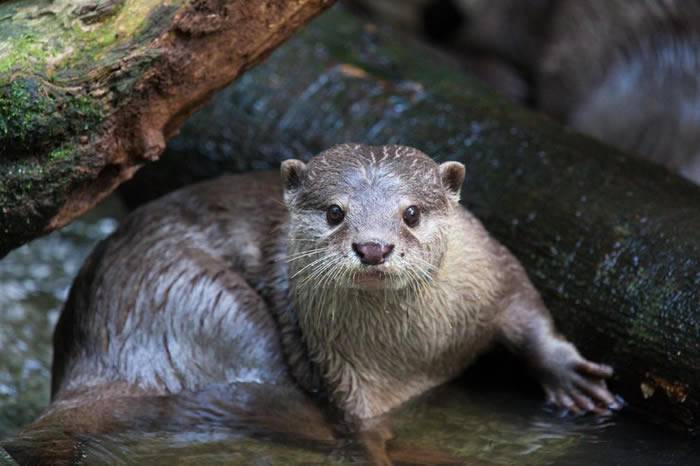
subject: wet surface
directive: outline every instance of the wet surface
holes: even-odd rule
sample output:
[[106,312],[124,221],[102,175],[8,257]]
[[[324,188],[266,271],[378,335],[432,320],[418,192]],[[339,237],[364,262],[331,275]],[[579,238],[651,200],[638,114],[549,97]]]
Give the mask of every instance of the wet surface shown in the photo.
[[73,278],[77,273],[84,259],[98,240],[106,236],[116,228],[118,219],[125,213],[117,199],[110,199],[102,204],[98,209],[61,230],[17,249],[0,261],[0,439],[12,434],[20,427],[33,420],[49,401],[51,354],[51,336],[63,302],[66,297]]
[[[395,439],[390,442],[390,450],[409,458],[413,455],[439,455],[461,459],[465,464],[530,465],[685,465],[700,464],[696,439],[666,432],[633,417],[629,412],[610,418],[565,418],[545,408],[538,395],[511,381],[476,384],[469,380],[438,389],[401,407],[391,416]],[[83,259],[95,243],[114,229],[124,210],[112,200],[63,230],[18,249],[0,262],[0,421],[0,439],[7,441],[38,414],[48,402],[51,352],[50,335],[67,290]],[[234,415],[230,398],[196,398],[177,405],[186,427],[168,422],[97,436],[80,436],[74,446],[76,462],[83,464],[229,464],[355,464],[365,461],[352,441],[316,442],[287,436],[271,435]],[[309,432],[314,428],[290,422],[289,430]],[[24,447],[34,448],[30,440]],[[471,377],[482,377],[479,371]]]

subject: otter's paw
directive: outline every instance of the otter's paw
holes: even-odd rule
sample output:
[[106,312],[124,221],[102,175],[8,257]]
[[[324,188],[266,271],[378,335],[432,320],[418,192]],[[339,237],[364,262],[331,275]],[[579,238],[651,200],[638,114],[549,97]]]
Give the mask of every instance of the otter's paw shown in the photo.
[[608,390],[605,380],[613,376],[613,370],[610,366],[595,363],[585,360],[576,352],[570,360],[558,365],[554,372],[544,379],[543,384],[548,402],[557,406],[566,413],[581,414],[590,412],[601,415],[621,409],[623,405],[622,399],[614,395]]

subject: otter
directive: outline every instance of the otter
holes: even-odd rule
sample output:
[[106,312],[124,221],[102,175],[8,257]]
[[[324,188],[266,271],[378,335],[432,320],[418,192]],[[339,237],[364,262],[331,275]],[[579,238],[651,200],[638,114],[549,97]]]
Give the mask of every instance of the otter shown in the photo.
[[415,0],[406,5],[406,1],[388,0],[350,0],[351,4],[361,6],[363,11],[411,31],[425,33],[427,37],[460,58],[472,74],[511,99],[549,114],[572,128],[623,150],[664,166],[695,183],[700,185],[700,125],[698,115],[700,88],[700,7],[697,2],[676,0]]
[[[459,0],[459,4],[475,16],[464,36],[468,43],[486,48],[526,70],[525,75],[532,83],[530,102],[536,108],[557,118],[575,129],[630,153],[655,162],[696,183],[700,183],[700,127],[698,116],[700,84],[700,60],[697,52],[700,45],[700,7],[697,2],[678,0],[644,0],[632,2],[624,0]],[[509,88],[499,84],[508,80],[490,82],[507,92]]]
[[439,164],[412,147],[344,144],[325,150],[308,161],[288,160],[281,164],[281,174],[263,173],[225,176],[180,189],[134,211],[87,259],[71,290],[55,331],[52,382],[53,405],[68,405],[112,397],[157,396],[202,390],[211,385],[245,383],[301,386],[307,393],[323,395],[349,419],[367,420],[378,418],[403,402],[459,375],[475,358],[500,341],[530,364],[551,403],[573,412],[602,412],[621,407],[604,382],[614,373],[609,366],[588,361],[555,330],[551,316],[521,265],[459,201],[465,174],[464,164],[449,161]]
[[545,111],[563,119],[575,129],[662,165],[696,183],[700,183],[700,126],[698,117],[700,82],[700,59],[697,54],[700,43],[700,4],[678,0],[649,0],[629,2],[623,0],[589,1],[560,0],[550,24],[548,40],[543,48],[538,70],[538,106]]

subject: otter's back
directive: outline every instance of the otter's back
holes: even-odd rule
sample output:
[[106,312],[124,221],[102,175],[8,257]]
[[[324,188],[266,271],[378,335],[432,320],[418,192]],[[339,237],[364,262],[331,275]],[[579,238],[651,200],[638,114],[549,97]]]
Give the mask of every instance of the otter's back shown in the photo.
[[111,236],[101,243],[87,260],[74,284],[54,335],[53,396],[63,399],[94,386],[127,387],[154,393],[169,393],[197,389],[212,383],[226,383],[246,381],[279,383],[287,380],[275,323],[262,299],[252,288],[259,285],[273,234],[286,214],[281,198],[278,175],[266,173],[241,176],[227,176],[201,183],[167,195],[133,212]]

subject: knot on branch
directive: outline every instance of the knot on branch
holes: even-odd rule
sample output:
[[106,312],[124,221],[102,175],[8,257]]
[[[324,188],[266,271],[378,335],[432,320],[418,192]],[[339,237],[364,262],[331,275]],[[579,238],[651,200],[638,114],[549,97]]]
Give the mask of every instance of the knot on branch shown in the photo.
[[79,18],[84,25],[89,25],[101,22],[117,13],[125,3],[125,0],[89,0],[91,1],[78,6],[72,11],[72,15]]
[[214,33],[222,29],[228,20],[230,4],[224,0],[195,0],[190,7],[183,12],[176,20],[175,27],[176,31],[192,37],[198,37]]

